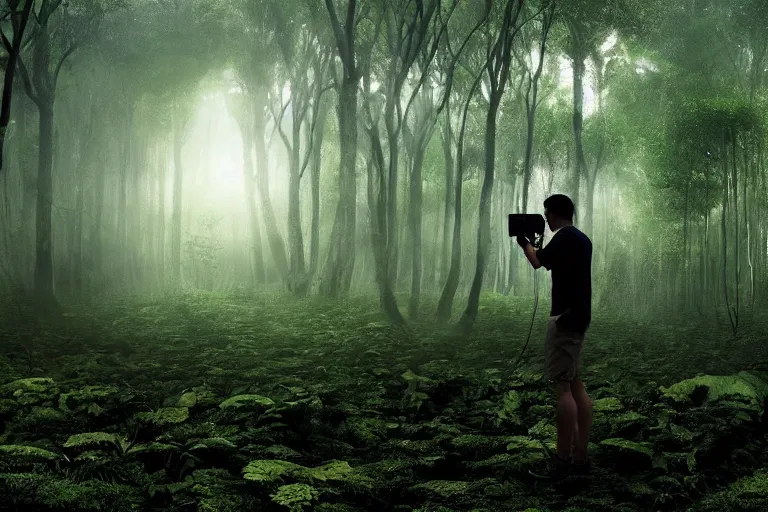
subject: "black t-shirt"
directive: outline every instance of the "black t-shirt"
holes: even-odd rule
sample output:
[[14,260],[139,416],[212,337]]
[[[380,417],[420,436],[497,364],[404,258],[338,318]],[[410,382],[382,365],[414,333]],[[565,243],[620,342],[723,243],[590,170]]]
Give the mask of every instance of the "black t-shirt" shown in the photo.
[[558,231],[544,248],[537,250],[536,254],[541,265],[552,272],[552,316],[563,315],[557,323],[568,329],[585,333],[591,321],[591,278],[592,244],[590,238],[573,226],[565,226]]

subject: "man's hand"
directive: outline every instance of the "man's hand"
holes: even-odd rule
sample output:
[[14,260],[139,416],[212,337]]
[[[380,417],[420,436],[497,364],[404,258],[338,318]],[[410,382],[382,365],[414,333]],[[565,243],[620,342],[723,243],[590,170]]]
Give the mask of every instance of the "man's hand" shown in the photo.
[[519,234],[516,238],[518,244],[521,248],[525,249],[528,245],[532,245],[530,240],[525,236]]

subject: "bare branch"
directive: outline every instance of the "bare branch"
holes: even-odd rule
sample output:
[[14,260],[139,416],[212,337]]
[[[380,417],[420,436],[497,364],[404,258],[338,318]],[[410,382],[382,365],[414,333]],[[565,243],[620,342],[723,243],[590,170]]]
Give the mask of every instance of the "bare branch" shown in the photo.
[[53,76],[53,81],[54,85],[57,82],[60,71],[66,59],[77,49],[78,45],[77,43],[73,43],[65,52],[62,56],[58,63]]

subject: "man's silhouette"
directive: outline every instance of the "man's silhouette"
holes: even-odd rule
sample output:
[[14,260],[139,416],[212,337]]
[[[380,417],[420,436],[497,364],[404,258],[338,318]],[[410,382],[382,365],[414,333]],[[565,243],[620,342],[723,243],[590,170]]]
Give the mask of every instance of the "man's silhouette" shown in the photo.
[[538,478],[551,479],[565,476],[569,473],[587,473],[591,467],[587,452],[589,434],[592,420],[592,404],[579,375],[581,354],[586,332],[591,322],[591,275],[592,243],[586,235],[573,226],[574,204],[566,195],[556,194],[544,201],[545,217],[554,236],[544,248],[536,250],[527,238],[518,236],[517,240],[534,269],[543,267],[552,272],[552,306],[545,341],[547,378],[554,383],[557,399],[557,451],[546,460],[542,467],[530,471],[531,475]]

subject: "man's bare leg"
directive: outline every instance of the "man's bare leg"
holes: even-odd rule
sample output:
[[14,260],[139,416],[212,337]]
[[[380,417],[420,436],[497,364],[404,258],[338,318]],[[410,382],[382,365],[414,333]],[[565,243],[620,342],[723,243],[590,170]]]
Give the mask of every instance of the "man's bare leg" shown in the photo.
[[577,462],[582,462],[587,459],[588,443],[592,420],[593,409],[592,402],[586,391],[582,381],[577,378],[570,383],[570,390],[577,407],[576,421],[577,425],[573,443],[573,460]]
[[566,381],[556,383],[557,404],[556,408],[557,416],[557,455],[564,460],[569,460],[572,445],[575,441],[575,431],[578,419],[578,406],[572,393],[570,383]]

